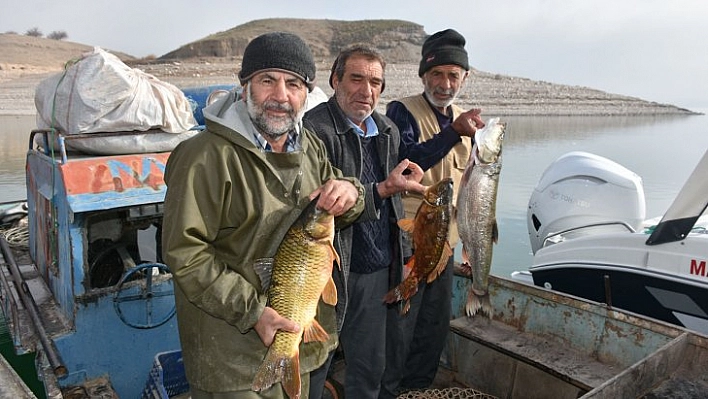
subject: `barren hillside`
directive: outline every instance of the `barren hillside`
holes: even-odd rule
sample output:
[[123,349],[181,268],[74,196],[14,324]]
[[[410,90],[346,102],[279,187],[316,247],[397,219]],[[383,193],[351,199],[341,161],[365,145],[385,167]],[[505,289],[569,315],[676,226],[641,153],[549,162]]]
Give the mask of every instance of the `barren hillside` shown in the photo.
[[[318,65],[317,82],[327,94],[332,93],[327,83],[331,64],[339,48],[350,42],[361,41],[375,43],[390,59],[386,72],[386,91],[382,94],[381,109],[391,100],[421,92],[422,86],[417,74],[417,65],[421,44],[427,35],[419,25],[403,21],[383,20],[349,22],[324,20],[269,20],[251,21],[224,32],[219,32],[179,48],[157,59],[138,59],[126,54],[110,50],[129,65],[142,70],[181,88],[217,84],[236,84],[243,48],[248,41],[259,34],[285,26],[303,37],[313,49]],[[673,106],[577,86],[560,85],[473,69],[457,103],[465,107],[481,107],[487,115],[608,115],[691,114],[691,111]],[[0,34],[0,115],[34,114],[34,91],[37,84],[51,74],[60,73],[67,62],[80,59],[82,54],[93,49],[90,45],[10,34]]]
[[316,19],[264,19],[249,22],[223,32],[219,32],[181,47],[160,57],[161,60],[184,59],[207,57],[241,57],[246,46],[253,38],[267,32],[282,30],[297,34],[306,41],[317,59],[333,60],[340,49],[352,43],[361,42],[372,44],[382,52],[388,61],[401,63],[415,62],[419,59],[420,49],[427,35],[422,26],[410,22],[395,20],[340,21]]

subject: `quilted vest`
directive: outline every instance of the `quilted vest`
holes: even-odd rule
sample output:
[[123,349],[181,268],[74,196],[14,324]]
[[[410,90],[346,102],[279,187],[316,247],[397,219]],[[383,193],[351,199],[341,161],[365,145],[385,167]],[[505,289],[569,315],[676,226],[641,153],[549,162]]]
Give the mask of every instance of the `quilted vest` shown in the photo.
[[[458,190],[461,178],[472,150],[472,140],[468,137],[462,137],[462,141],[454,146],[443,159],[425,172],[421,184],[429,186],[447,177],[452,177],[454,186],[453,206],[456,204]],[[417,121],[420,133],[419,142],[425,142],[441,131],[436,115],[433,110],[422,94],[398,100],[404,105]],[[422,199],[422,195],[410,193],[403,197],[406,218],[413,219]],[[449,237],[450,246],[454,249],[459,239],[456,222],[453,215]],[[452,103],[453,120],[459,116],[465,110]]]

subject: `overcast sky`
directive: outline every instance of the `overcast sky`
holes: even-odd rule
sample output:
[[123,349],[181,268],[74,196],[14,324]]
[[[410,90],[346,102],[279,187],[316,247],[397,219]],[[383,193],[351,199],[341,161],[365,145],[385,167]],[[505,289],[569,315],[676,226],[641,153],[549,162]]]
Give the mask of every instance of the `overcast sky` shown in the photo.
[[220,0],[203,1],[185,0],[154,1],[136,0],[67,0],[63,1],[15,0],[0,0],[0,32],[13,31],[22,34],[35,26],[46,35],[53,31],[65,31],[70,41],[122,52],[138,57],[150,55],[160,56],[188,43],[256,19],[288,17],[345,20],[380,19],[399,19],[421,24],[428,34],[453,27],[465,36],[472,66],[480,70],[557,83],[583,86],[702,111],[708,110],[708,1],[701,0],[460,0],[455,2],[440,0],[356,0],[349,2],[330,0],[268,0],[264,1]]

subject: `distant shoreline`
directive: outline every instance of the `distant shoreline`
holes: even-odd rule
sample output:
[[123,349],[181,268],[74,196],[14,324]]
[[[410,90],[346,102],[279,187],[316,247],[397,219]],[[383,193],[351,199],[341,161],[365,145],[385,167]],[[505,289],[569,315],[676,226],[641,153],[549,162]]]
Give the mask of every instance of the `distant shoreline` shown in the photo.
[[[542,116],[569,115],[603,116],[620,115],[695,115],[701,113],[675,106],[578,86],[564,85],[481,71],[473,69],[456,102],[464,108],[481,108],[485,114]],[[34,91],[38,83],[49,75],[61,72],[68,61],[80,59],[83,54],[93,51],[93,46],[70,42],[15,34],[0,34],[0,115],[16,115],[35,114]],[[237,73],[241,66],[240,49],[225,46],[222,56],[202,56],[195,58],[199,54],[214,54],[214,43],[208,40],[200,47],[193,43],[182,47],[182,56],[172,59],[148,57],[141,60],[119,52],[110,51],[128,65],[142,70],[180,88],[221,84],[234,84],[238,82]],[[380,110],[391,100],[421,93],[422,85],[417,73],[418,63],[410,60],[416,60],[426,34],[422,26],[404,21],[390,21],[367,33],[386,49],[395,48],[402,51],[387,53],[386,88],[381,97]],[[329,21],[309,21],[305,24],[296,26],[318,51],[314,52],[317,65],[317,84],[328,94],[332,93],[327,83],[334,55],[328,50],[334,48],[326,35],[321,34],[333,29]],[[240,37],[252,37],[259,28],[269,30],[270,24],[280,22],[276,20],[264,20],[254,24],[246,24],[228,34]],[[397,33],[397,26],[409,26],[403,38]],[[222,43],[231,43],[229,37],[221,37]]]
[[[700,115],[701,113],[670,105],[646,101],[637,98],[608,93],[589,88],[554,84],[473,70],[455,103],[465,108],[481,108],[487,115],[520,116],[594,116]],[[132,65],[164,81],[171,83],[180,88],[236,83],[236,69],[239,63],[232,60],[217,62],[213,59]],[[34,102],[34,90],[39,82],[61,70],[44,70],[0,68],[0,115],[32,115],[36,113]],[[422,85],[417,74],[417,64],[388,64],[386,72],[386,90],[382,93],[379,111],[383,111],[386,104],[393,100],[422,92]],[[317,84],[329,95],[333,92],[327,83],[329,72],[328,63],[322,62],[318,66]]]

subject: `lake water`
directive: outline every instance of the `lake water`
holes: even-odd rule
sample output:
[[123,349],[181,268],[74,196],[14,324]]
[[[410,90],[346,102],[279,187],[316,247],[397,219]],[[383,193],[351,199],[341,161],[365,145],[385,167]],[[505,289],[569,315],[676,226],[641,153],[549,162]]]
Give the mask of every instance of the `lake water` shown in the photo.
[[[497,216],[500,238],[494,250],[492,273],[507,276],[513,271],[526,269],[531,262],[531,253],[527,231],[526,212],[529,198],[541,175],[548,165],[560,156],[570,151],[584,151],[603,156],[621,164],[642,177],[647,204],[647,217],[659,216],[666,210],[708,146],[708,115],[693,116],[571,117],[501,117],[507,122],[502,169],[497,207]],[[26,198],[24,168],[29,133],[35,124],[33,116],[0,116],[0,202]]]

